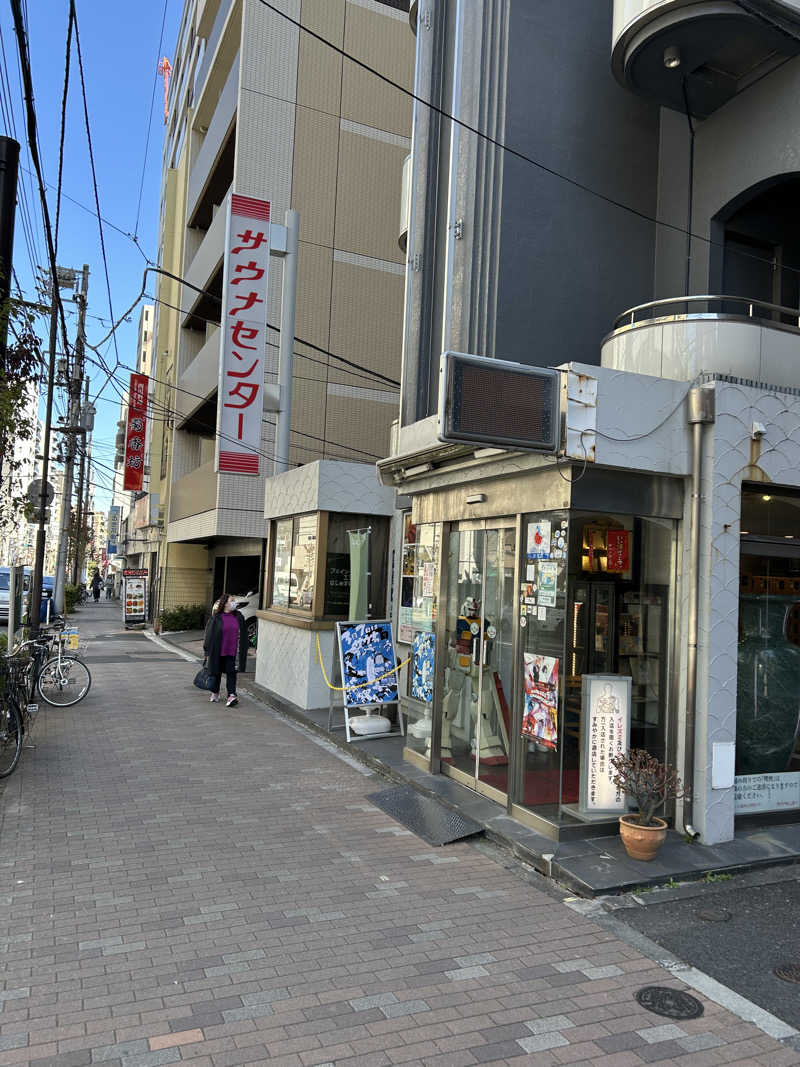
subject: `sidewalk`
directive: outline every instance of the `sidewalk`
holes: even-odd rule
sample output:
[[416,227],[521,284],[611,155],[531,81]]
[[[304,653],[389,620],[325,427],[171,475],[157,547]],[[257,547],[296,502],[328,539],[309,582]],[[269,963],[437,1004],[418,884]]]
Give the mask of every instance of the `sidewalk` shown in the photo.
[[[41,711],[34,741],[0,798],[0,892],[6,905],[0,927],[3,949],[0,994],[0,1064],[147,1066],[193,1060],[197,1067],[273,1063],[294,1067],[414,1064],[447,1067],[480,1063],[597,1064],[603,1067],[636,1067],[642,1063],[799,1065],[795,1049],[694,990],[706,1010],[701,1018],[678,1022],[642,1009],[632,995],[646,984],[681,989],[684,983],[625,938],[564,903],[565,894],[488,844],[463,843],[432,849],[372,805],[368,796],[385,785],[368,767],[246,696],[232,712],[211,704],[190,684],[196,668],[119,625],[118,616],[103,605],[80,612],[79,627],[92,639],[89,655],[94,687],[77,708]],[[761,1013],[760,1026],[793,1042],[797,1033]]]
[[[669,882],[699,879],[709,873],[734,873],[800,862],[800,824],[758,826],[738,831],[733,841],[714,846],[687,843],[679,832],[671,831],[657,859],[648,863],[630,860],[618,835],[554,841],[508,817],[502,807],[444,776],[429,774],[402,759],[403,738],[378,739],[347,745],[343,731],[327,732],[328,712],[306,712],[280,701],[254,681],[254,654],[241,687],[291,718],[313,728],[376,771],[432,796],[483,825],[486,835],[511,851],[520,859],[586,897],[624,892]],[[162,633],[161,638],[202,660],[202,631],[189,631],[180,634]]]

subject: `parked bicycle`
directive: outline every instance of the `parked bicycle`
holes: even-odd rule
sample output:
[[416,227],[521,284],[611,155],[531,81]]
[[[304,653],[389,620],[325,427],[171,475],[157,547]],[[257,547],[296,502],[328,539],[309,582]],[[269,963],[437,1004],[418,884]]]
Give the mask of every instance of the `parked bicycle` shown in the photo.
[[87,695],[91,686],[91,675],[86,664],[73,653],[64,650],[62,629],[40,634],[37,638],[23,642],[10,655],[0,658],[0,779],[12,773],[20,758],[23,736],[31,730],[38,710],[36,695],[52,706],[68,707],[77,703]]

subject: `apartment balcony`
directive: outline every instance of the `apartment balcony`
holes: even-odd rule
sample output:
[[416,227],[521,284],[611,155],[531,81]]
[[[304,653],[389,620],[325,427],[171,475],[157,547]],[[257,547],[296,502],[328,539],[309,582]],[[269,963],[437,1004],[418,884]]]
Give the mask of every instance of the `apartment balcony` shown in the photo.
[[746,5],[733,0],[614,0],[612,42],[612,68],[620,84],[667,107],[685,111],[684,83],[692,114],[704,118],[784,61],[785,57],[800,54],[800,0],[749,0]]
[[[202,301],[202,296],[197,290],[207,289],[220,271],[224,255],[227,208],[229,193],[226,193],[209,226],[185,274],[186,285],[182,287],[181,306],[187,313],[183,323],[185,327],[194,316],[188,312],[196,312],[198,303]],[[220,310],[219,304],[214,304],[213,313],[207,317],[219,316]]]
[[[206,227],[210,224],[213,204],[219,203],[232,181],[236,133],[235,134],[239,73],[239,62],[237,58],[230,70],[220,95],[189,177],[187,200],[187,220],[189,225]],[[195,118],[195,125],[199,120],[199,108]]]
[[[175,403],[176,429],[191,429],[196,422],[216,422],[216,404],[215,395],[218,388],[220,353],[220,328],[213,328],[209,333],[206,342],[186,369],[178,378]],[[213,406],[213,412],[209,409]]]
[[680,381],[692,381],[701,373],[715,373],[785,387],[800,388],[800,314],[799,310],[733,296],[698,295],[655,301],[632,308],[618,317],[613,330],[603,341],[601,362],[604,367]]
[[170,493],[170,510],[169,521],[173,522],[216,509],[217,477],[214,470],[214,462],[212,461],[198,467],[194,470],[175,481],[172,485]]
[[[197,101],[201,98],[209,72],[216,56],[226,23],[231,13],[231,6],[226,2],[221,4],[219,0],[206,0],[202,7],[202,11],[198,23],[198,36],[205,37],[205,47],[202,59],[196,71],[194,85],[194,97]],[[213,13],[216,4],[216,14]]]
[[204,38],[208,41],[211,35],[213,26],[220,9],[226,6],[219,0],[198,0],[196,12],[196,28],[197,36]]

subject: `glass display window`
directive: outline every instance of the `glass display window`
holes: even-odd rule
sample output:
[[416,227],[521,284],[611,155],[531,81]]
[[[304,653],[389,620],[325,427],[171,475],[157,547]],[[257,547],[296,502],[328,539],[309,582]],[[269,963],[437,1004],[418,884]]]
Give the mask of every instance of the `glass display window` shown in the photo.
[[672,616],[676,559],[676,525],[673,520],[563,511],[523,517],[525,555],[520,583],[520,641],[523,662],[522,775],[515,802],[555,822],[586,816],[581,806],[582,787],[588,772],[586,752],[591,752],[588,711],[584,706],[584,676],[607,675],[630,679],[630,744],[664,760],[667,750],[669,656],[671,651],[669,621]]
[[735,810],[738,815],[800,808],[800,492],[763,485],[744,485],[742,491],[735,778]]
[[382,618],[385,611],[385,589],[387,564],[389,519],[382,517],[344,513],[316,512],[276,520],[273,524],[271,558],[272,564],[271,607],[292,614],[319,619],[348,619],[350,603],[351,571],[350,530],[368,534],[367,573],[367,613],[369,618]]
[[408,512],[404,524],[403,555],[403,568],[401,578],[401,601],[399,613],[398,641],[411,643],[407,685],[407,695],[403,702],[407,723],[406,747],[424,757],[425,763],[430,760],[433,713],[436,648],[435,629],[438,611],[438,593],[442,530],[441,523],[413,525]]

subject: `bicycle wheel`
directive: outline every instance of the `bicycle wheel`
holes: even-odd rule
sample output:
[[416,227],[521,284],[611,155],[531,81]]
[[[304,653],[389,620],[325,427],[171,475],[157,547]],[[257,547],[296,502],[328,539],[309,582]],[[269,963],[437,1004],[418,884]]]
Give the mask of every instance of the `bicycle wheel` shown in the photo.
[[47,661],[37,677],[37,689],[42,699],[54,706],[65,707],[74,705],[86,696],[91,686],[91,675],[85,664],[77,659],[61,659],[60,664],[57,656]]
[[16,707],[13,703],[5,701],[0,709],[0,778],[10,775],[16,767],[20,757],[22,745],[22,732]]

